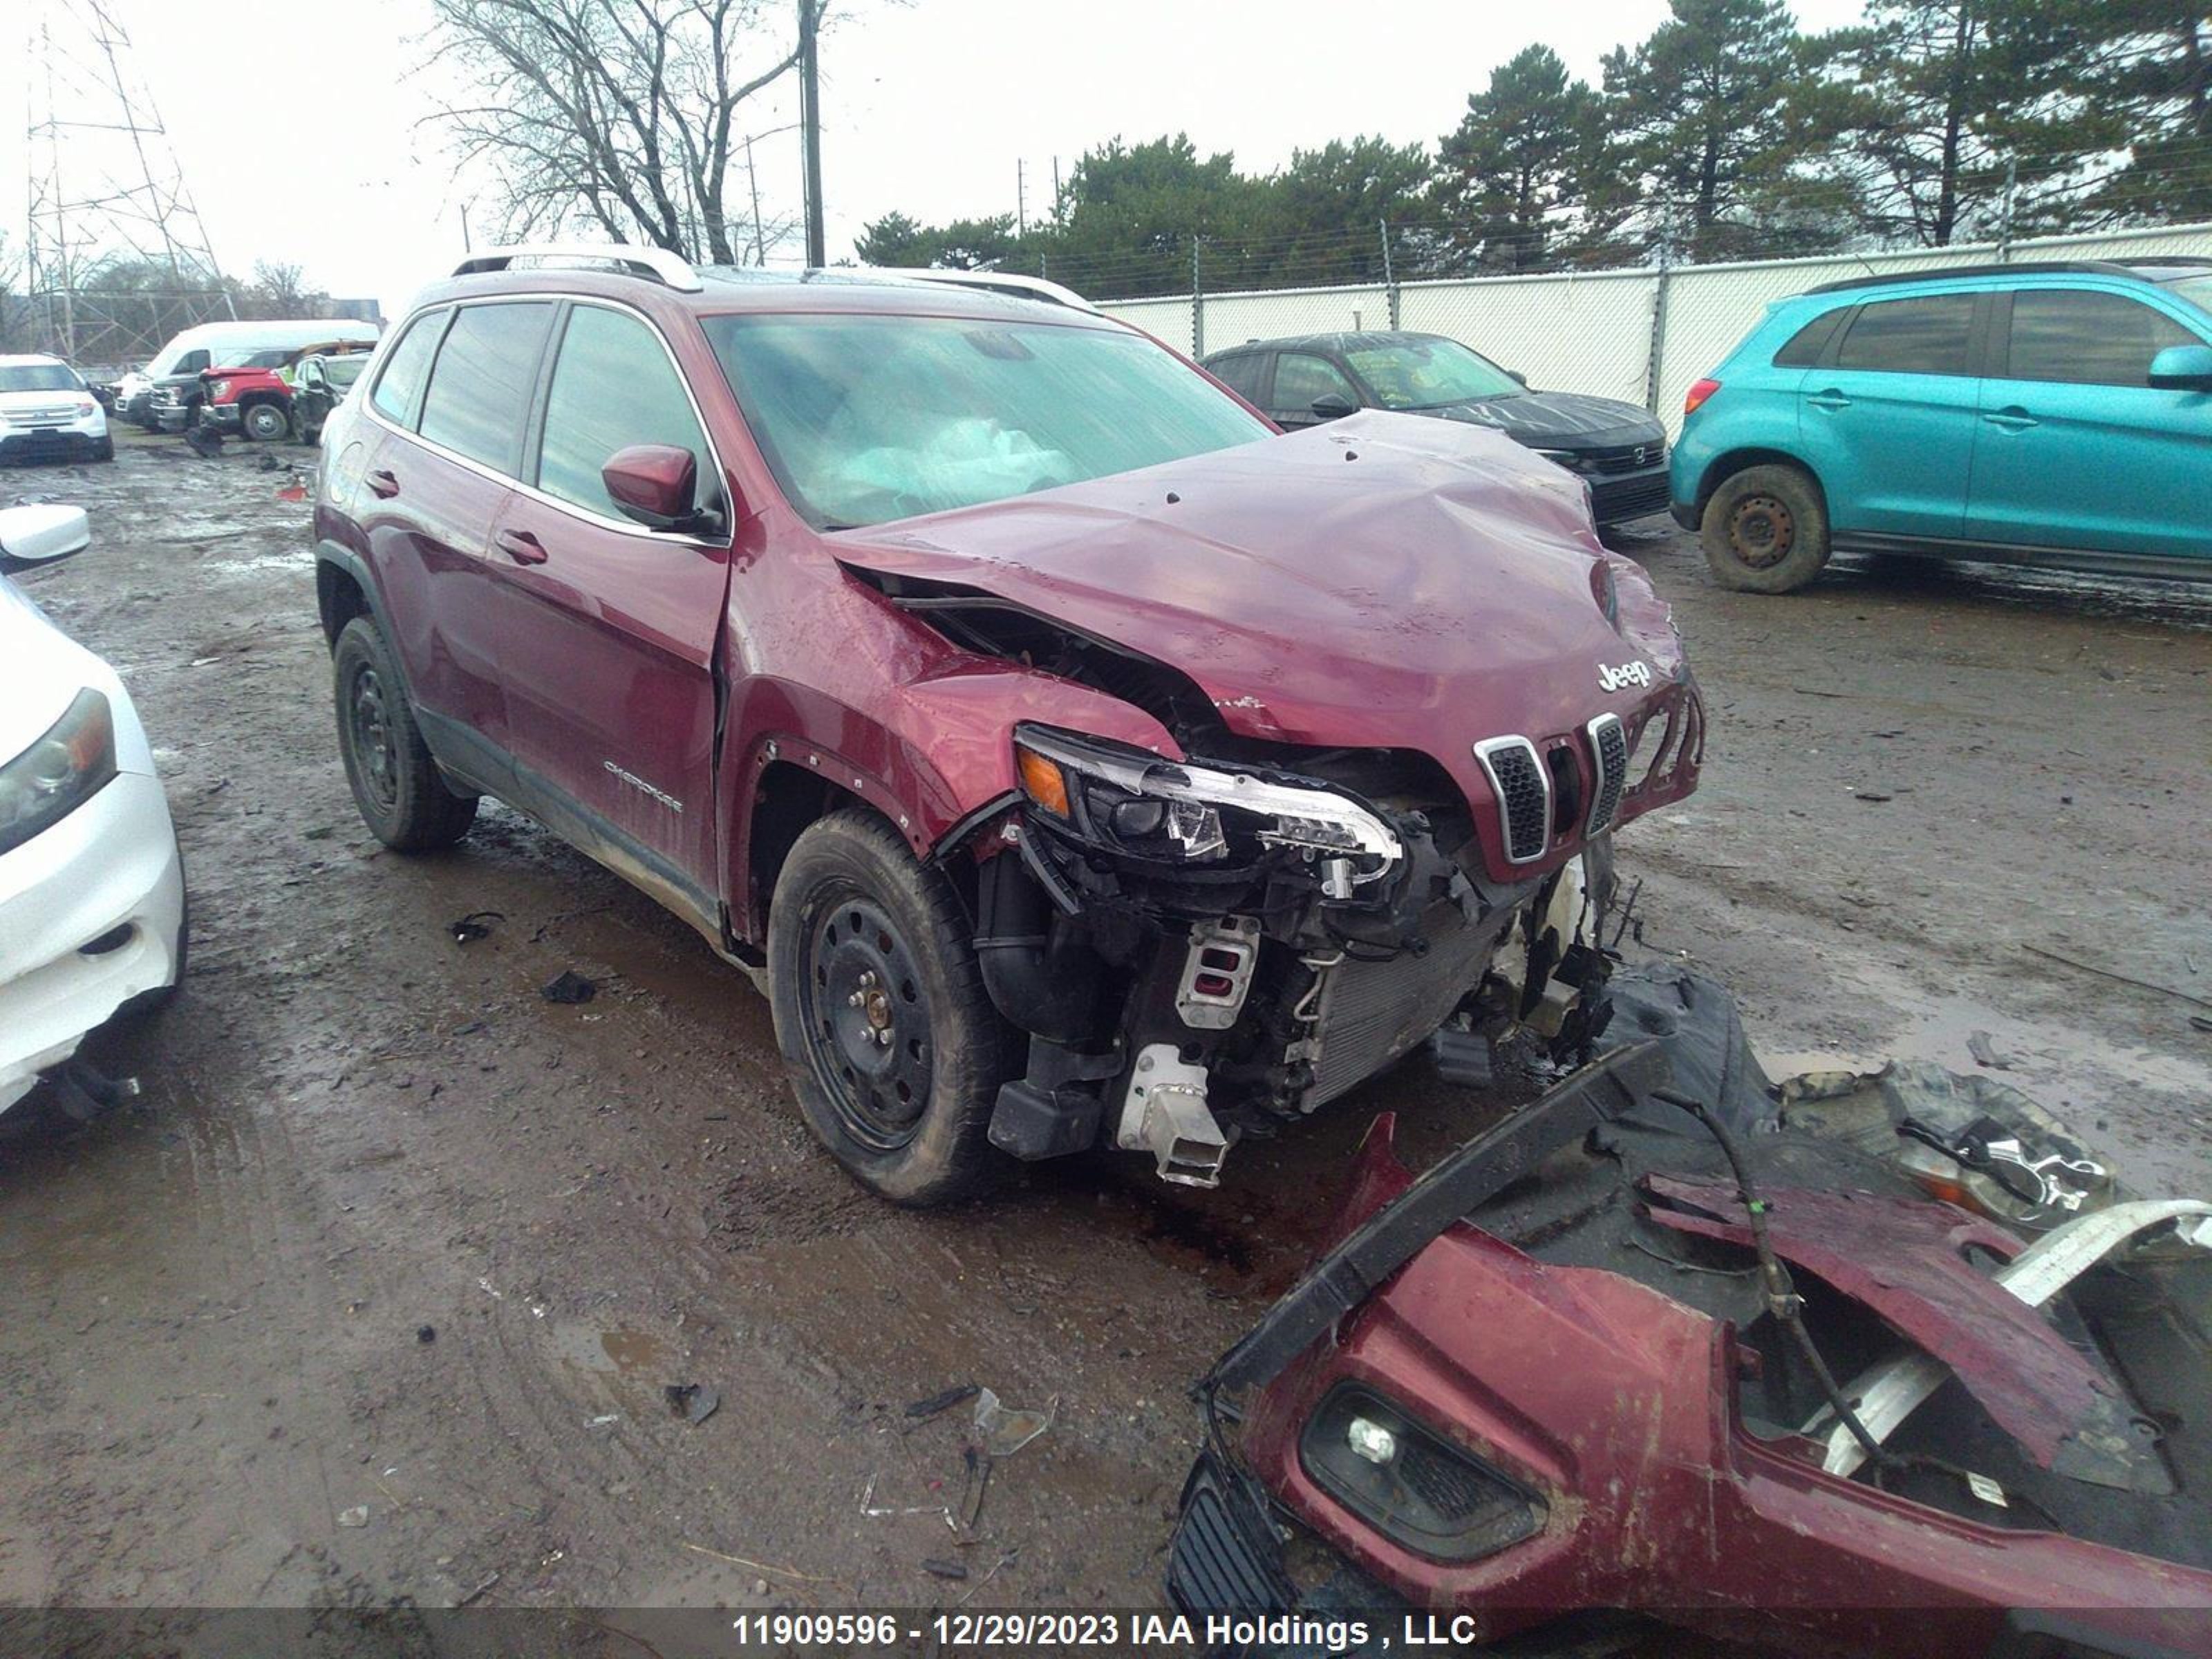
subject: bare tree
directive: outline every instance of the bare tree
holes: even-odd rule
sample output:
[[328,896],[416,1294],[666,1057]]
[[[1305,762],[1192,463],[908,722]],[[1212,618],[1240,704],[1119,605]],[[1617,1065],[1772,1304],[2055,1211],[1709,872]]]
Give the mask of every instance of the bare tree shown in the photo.
[[617,241],[649,243],[694,260],[737,264],[749,250],[757,258],[766,241],[747,202],[750,185],[739,107],[797,64],[796,8],[789,40],[763,25],[768,0],[434,0],[436,53],[458,64],[477,88],[479,102],[441,112],[463,158],[491,167],[507,201],[508,234],[525,237],[584,219]]
[[303,267],[299,263],[260,259],[252,263],[252,286],[257,297],[270,306],[276,315],[286,317],[301,315],[301,308],[312,297],[322,297],[307,286]]

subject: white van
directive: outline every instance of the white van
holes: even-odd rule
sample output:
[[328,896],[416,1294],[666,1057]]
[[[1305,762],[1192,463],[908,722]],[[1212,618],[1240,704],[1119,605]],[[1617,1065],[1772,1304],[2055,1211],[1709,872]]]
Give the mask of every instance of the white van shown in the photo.
[[160,429],[151,408],[154,393],[163,383],[176,382],[198,393],[199,373],[207,368],[239,366],[258,351],[294,349],[327,342],[352,341],[372,343],[379,338],[379,325],[353,319],[322,319],[216,322],[185,329],[172,337],[145,368],[123,376],[115,387],[115,412],[152,430]]

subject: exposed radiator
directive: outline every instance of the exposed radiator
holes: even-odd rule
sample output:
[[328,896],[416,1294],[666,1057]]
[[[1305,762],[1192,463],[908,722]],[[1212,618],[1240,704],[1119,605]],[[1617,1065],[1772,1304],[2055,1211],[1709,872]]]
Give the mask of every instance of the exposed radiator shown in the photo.
[[1468,923],[1457,906],[1446,901],[1433,907],[1423,917],[1422,932],[1430,946],[1421,956],[1407,952],[1382,962],[1364,962],[1348,957],[1330,971],[1318,1012],[1320,1050],[1313,1084],[1301,1104],[1309,1112],[1346,1091],[1428,1037],[1479,982],[1514,912],[1503,908],[1479,926]]

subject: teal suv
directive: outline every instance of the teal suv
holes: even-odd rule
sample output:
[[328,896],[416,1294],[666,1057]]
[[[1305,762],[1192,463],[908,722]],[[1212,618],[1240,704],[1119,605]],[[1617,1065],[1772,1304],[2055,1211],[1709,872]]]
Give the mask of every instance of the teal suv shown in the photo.
[[1698,530],[1716,579],[1735,589],[1782,593],[1808,583],[1837,550],[2043,563],[2107,573],[2212,578],[2212,260],[1987,266],[1834,283],[1779,302],[1715,372],[1690,388],[1670,471],[1670,510],[1680,524]]

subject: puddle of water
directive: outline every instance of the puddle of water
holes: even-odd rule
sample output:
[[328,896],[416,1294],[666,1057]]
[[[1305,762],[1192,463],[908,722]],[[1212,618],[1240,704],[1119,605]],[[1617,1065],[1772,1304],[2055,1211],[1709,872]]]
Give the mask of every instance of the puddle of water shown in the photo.
[[668,1344],[650,1334],[623,1327],[609,1329],[573,1322],[554,1322],[547,1334],[557,1358],[574,1369],[598,1376],[647,1383],[656,1389],[668,1380],[673,1353]]

